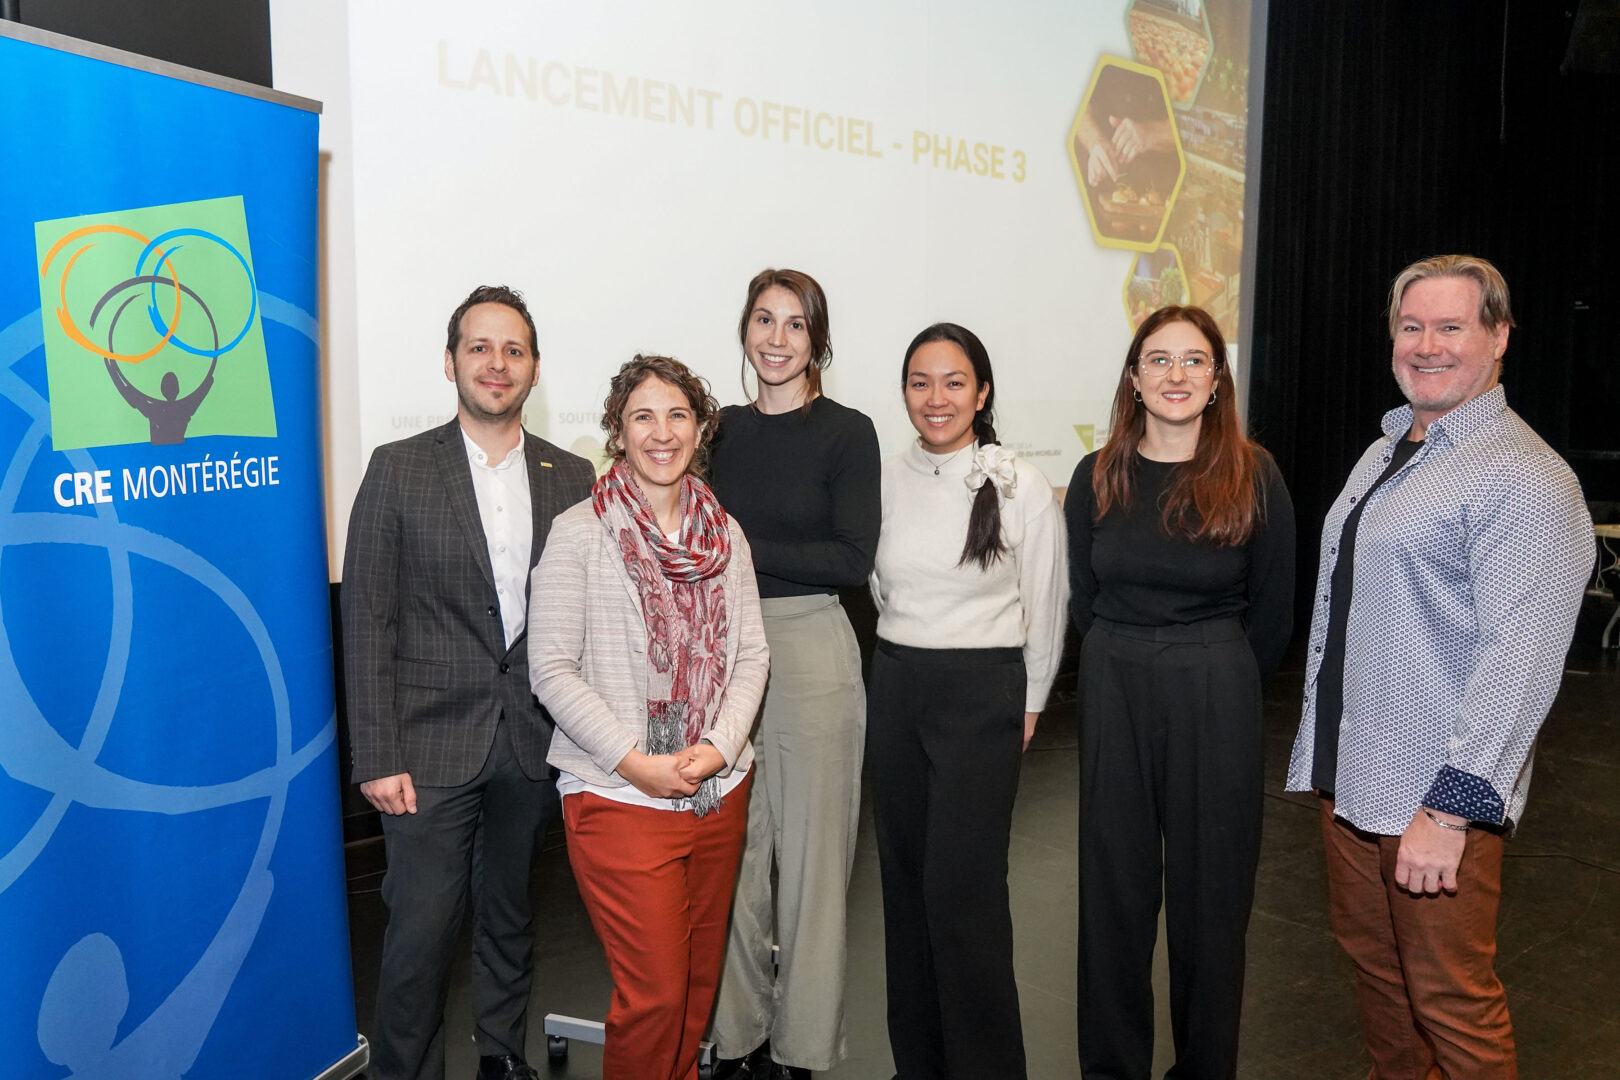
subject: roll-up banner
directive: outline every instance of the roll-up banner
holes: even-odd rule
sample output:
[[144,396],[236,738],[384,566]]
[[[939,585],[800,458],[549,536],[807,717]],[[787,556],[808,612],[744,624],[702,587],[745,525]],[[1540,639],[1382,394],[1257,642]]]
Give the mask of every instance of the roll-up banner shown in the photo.
[[0,944],[0,1061],[8,1078],[308,1080],[356,1073],[367,1052],[355,1029],[340,830],[320,442],[316,265],[317,105],[264,90],[0,22]]

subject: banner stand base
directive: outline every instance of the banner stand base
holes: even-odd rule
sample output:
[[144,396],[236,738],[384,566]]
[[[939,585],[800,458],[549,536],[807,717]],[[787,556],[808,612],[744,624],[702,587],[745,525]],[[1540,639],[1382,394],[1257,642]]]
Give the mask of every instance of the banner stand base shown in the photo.
[[369,1043],[363,1035],[357,1035],[357,1047],[317,1076],[312,1080],[346,1080],[357,1075],[368,1066],[370,1058]]
[[[547,1058],[555,1064],[567,1060],[569,1039],[599,1045],[605,1045],[605,1028],[602,1022],[555,1014],[547,1014],[544,1019],[544,1030],[547,1037]],[[712,1042],[704,1041],[699,1044],[699,1080],[709,1080],[718,1059]]]

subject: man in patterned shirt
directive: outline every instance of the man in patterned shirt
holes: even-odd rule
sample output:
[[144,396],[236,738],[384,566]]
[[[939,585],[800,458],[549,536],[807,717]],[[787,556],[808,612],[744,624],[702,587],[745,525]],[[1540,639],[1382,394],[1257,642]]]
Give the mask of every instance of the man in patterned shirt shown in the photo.
[[1555,695],[1593,554],[1591,525],[1578,484],[1569,467],[1508,407],[1499,380],[1511,322],[1506,283],[1492,264],[1470,256],[1440,256],[1409,265],[1394,281],[1389,312],[1394,376],[1409,403],[1383,417],[1383,435],[1364,453],[1325,520],[1307,666],[1303,718],[1289,768],[1287,789],[1320,793],[1334,932],[1354,963],[1362,1027],[1374,1064],[1370,1080],[1515,1078],[1516,1058],[1505,994],[1493,966],[1504,840],[1524,809],[1535,737]]

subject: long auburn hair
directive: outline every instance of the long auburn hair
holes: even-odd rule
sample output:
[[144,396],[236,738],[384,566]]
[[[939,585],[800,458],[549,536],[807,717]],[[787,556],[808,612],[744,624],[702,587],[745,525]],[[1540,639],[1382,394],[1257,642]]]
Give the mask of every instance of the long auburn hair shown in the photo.
[[[983,407],[976,412],[972,424],[973,435],[981,446],[1000,443],[993,425],[994,383],[988,350],[973,332],[957,324],[942,321],[924,329],[912,341],[906,350],[901,373],[901,386],[904,393],[909,377],[909,363],[914,353],[923,345],[938,342],[948,342],[958,347],[971,363],[976,384],[988,387]],[[975,563],[984,571],[1008,551],[1001,535],[999,498],[993,482],[987,478],[974,495],[965,542],[958,566]]]
[[1144,320],[1130,343],[1112,407],[1110,435],[1093,466],[1092,486],[1098,521],[1114,507],[1128,508],[1132,502],[1136,455],[1145,430],[1147,411],[1138,398],[1130,376],[1136,371],[1145,340],[1165,325],[1183,321],[1198,330],[1210,344],[1215,369],[1211,388],[1216,399],[1203,412],[1195,456],[1178,469],[1163,499],[1162,520],[1167,532],[1222,548],[1246,543],[1265,512],[1258,481],[1263,449],[1248,438],[1236,408],[1235,384],[1231,376],[1224,339],[1214,318],[1201,307],[1170,305],[1154,311]]

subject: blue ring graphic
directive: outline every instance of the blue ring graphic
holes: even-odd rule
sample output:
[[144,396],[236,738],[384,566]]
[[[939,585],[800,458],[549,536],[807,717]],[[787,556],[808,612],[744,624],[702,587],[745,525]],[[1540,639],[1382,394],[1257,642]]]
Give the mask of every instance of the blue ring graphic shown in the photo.
[[[217,243],[230,252],[238,261],[247,277],[251,300],[250,310],[243,327],[228,343],[214,350],[199,349],[183,341],[177,333],[170,339],[170,344],[192,355],[209,358],[217,358],[240,343],[250,330],[258,308],[258,293],[251,269],[243,255],[229,242],[208,231],[189,228],[178,228],[166,232],[150,241],[140,254],[135,271],[137,277],[144,274],[147,260],[161,244],[176,237],[197,236]],[[156,282],[150,285],[150,303],[148,312],[153,325],[159,334],[167,335],[169,331],[158,309],[155,293]],[[156,262],[161,264],[183,245],[178,245],[161,253]]]

